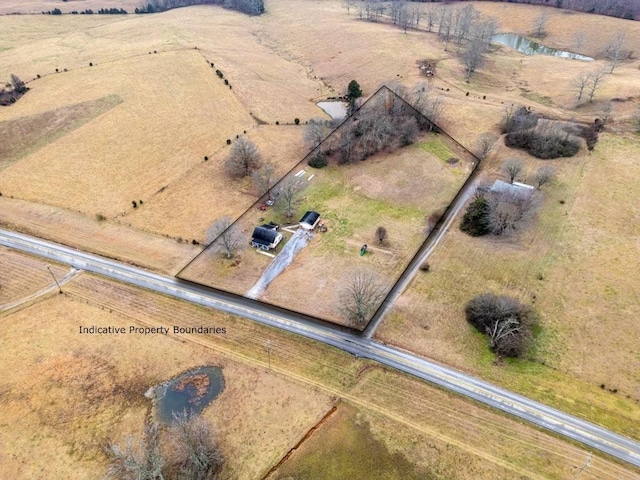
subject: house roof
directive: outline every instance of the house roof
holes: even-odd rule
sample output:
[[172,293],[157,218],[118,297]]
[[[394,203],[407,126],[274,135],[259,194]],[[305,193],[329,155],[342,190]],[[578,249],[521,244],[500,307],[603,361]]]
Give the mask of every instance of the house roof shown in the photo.
[[257,243],[261,244],[268,245],[272,244],[277,238],[279,234],[277,231],[260,226],[255,228],[253,233],[252,240]]
[[495,180],[493,184],[490,188],[490,192],[496,192],[496,193],[512,195],[516,197],[526,197],[531,195],[531,191],[532,187],[528,185],[524,184],[516,183],[512,184],[499,180]]
[[307,211],[302,218],[299,223],[303,223],[308,224],[313,226],[317,222],[320,217],[320,214],[314,211]]

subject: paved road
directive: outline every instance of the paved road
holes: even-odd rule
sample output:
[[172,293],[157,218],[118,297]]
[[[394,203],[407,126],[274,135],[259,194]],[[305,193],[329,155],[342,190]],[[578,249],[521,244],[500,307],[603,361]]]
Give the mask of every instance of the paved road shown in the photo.
[[636,466],[640,467],[640,443],[562,412],[455,370],[421,358],[400,349],[390,347],[348,332],[337,327],[333,328],[303,316],[243,298],[197,286],[172,278],[151,273],[142,269],[13,232],[0,230],[0,244],[69,265],[75,268],[94,272],[114,279],[195,303],[214,308],[310,338],[412,375],[473,399],[574,440]]

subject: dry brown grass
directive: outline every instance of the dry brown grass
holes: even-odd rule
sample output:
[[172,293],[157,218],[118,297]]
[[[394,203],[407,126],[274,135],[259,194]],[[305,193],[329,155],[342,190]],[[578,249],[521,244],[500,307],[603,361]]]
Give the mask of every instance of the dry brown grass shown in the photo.
[[72,0],[68,1],[56,0],[3,0],[0,3],[0,14],[23,13],[39,13],[43,11],[49,11],[58,8],[64,13],[68,13],[72,11],[83,11],[87,9],[93,9],[95,13],[102,8],[123,8],[132,14],[136,7],[140,6],[141,2],[136,0]]
[[[187,172],[180,178],[146,200],[143,208],[132,210],[122,217],[124,221],[139,229],[187,239],[196,239],[203,243],[207,228],[218,218],[227,215],[237,218],[258,199],[255,188],[250,178],[239,180],[230,180],[224,169],[224,162],[230,148],[225,145],[216,150],[214,154],[210,154],[207,162],[203,161]],[[257,145],[264,163],[271,163],[275,168],[277,178],[283,175],[299,161],[306,153],[302,144],[302,127],[262,125],[247,131],[248,138]]]
[[8,249],[4,247],[0,247],[0,304],[6,304],[14,302],[36,292],[45,287],[54,283],[50,273],[46,267],[49,266],[54,275],[58,278],[70,271],[67,267],[56,265],[43,259],[37,258]]
[[197,51],[149,55],[45,78],[31,91],[27,102],[16,104],[15,115],[49,102],[52,95],[72,103],[80,90],[83,96],[100,97],[111,92],[121,96],[123,103],[4,170],[0,185],[2,191],[24,199],[78,210],[90,215],[100,212],[109,218],[132,210],[131,201],[147,200],[162,187],[173,182],[201,161],[204,155],[220,149],[224,140],[249,127],[253,122],[240,103],[216,76]]
[[50,206],[33,203],[2,196],[0,200],[0,224],[4,228],[8,228],[94,253],[168,274],[174,274],[200,251],[200,247],[178,242],[176,240],[139,231],[109,220],[99,222],[94,218],[75,212]]
[[102,98],[42,113],[18,118],[0,123],[0,138],[4,139],[0,145],[1,169],[16,162],[21,158],[64,135],[70,131],[81,126],[96,117],[119,104],[121,100],[118,96],[113,95]]
[[[0,441],[3,446],[0,456],[0,476],[15,478],[101,478],[106,465],[102,449],[107,441],[123,442],[126,434],[138,435],[149,413],[150,403],[142,396],[148,388],[194,366],[206,364],[222,366],[226,389],[203,414],[214,425],[226,460],[222,478],[257,478],[282,456],[331,406],[331,398],[327,394],[256,367],[231,360],[207,348],[181,341],[173,336],[161,337],[79,335],[77,325],[130,326],[131,318],[85,303],[72,293],[47,300],[3,319],[2,342],[7,345],[0,354],[2,364],[10,367],[0,382],[3,407],[0,417],[3,425]],[[212,322],[209,312],[207,324]]]

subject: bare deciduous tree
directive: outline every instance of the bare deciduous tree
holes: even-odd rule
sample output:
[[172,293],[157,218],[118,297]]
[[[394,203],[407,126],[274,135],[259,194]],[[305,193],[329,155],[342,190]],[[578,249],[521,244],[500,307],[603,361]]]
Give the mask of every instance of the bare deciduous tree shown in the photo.
[[589,102],[592,101],[596,91],[598,87],[604,83],[607,72],[603,69],[598,69],[593,71],[588,74],[589,78]]
[[536,183],[537,188],[539,189],[545,184],[550,183],[554,180],[556,173],[555,169],[551,166],[543,166],[538,169],[535,174],[534,179]]
[[285,214],[288,219],[292,218],[296,207],[300,199],[301,194],[308,185],[308,181],[303,178],[292,176],[284,180],[278,191],[278,201],[284,205]]
[[509,158],[503,162],[502,169],[503,171],[509,178],[510,183],[513,183],[519,174],[524,170],[524,164],[521,159]]
[[232,178],[239,178],[250,175],[252,171],[259,167],[261,159],[260,154],[255,144],[245,137],[239,137],[234,143],[228,156],[225,163],[225,170]]
[[591,82],[591,78],[589,74],[583,72],[574,78],[572,82],[572,88],[576,96],[576,102],[579,103],[585,91]]
[[585,46],[587,39],[586,32],[585,34],[584,30],[579,30],[581,31],[576,32],[574,36],[574,41],[576,52],[577,53],[581,53],[584,46]]
[[309,120],[305,128],[303,135],[303,139],[306,145],[311,149],[316,148],[325,138],[330,133],[332,122],[324,119],[315,118]]
[[205,237],[207,244],[212,244],[212,251],[222,253],[229,259],[242,247],[243,241],[243,237],[238,227],[228,215],[216,220],[207,231]]
[[613,36],[611,42],[607,46],[605,52],[607,56],[611,63],[611,68],[609,73],[613,73],[619,62],[628,54],[625,48],[626,46],[626,36],[624,31],[618,30]]
[[545,7],[538,16],[534,19],[534,25],[533,36],[539,38],[546,36],[546,28],[548,20],[548,12]]
[[477,68],[481,67],[485,59],[486,45],[479,41],[470,40],[468,43],[462,57],[463,62],[465,66],[466,76],[466,81],[469,82],[471,75],[475,72]]
[[477,154],[478,158],[482,160],[485,159],[492,150],[498,140],[497,136],[490,133],[482,133],[478,139],[477,144]]
[[349,16],[350,12],[350,8],[355,5],[356,5],[357,1],[355,0],[343,0],[342,2],[343,6],[347,9],[347,13]]
[[386,244],[387,238],[388,233],[386,228],[383,226],[379,226],[376,230],[376,238],[381,245],[382,245]]
[[412,3],[411,10],[411,18],[415,28],[419,28],[419,26],[420,22],[425,15],[424,9],[422,4],[416,3]]
[[271,188],[273,187],[275,179],[275,168],[271,163],[267,163],[258,169],[252,172],[252,179],[256,188],[258,196],[261,197],[266,194],[268,195],[268,199],[272,201]]
[[387,290],[378,277],[371,272],[357,271],[352,276],[345,287],[340,294],[340,308],[348,323],[351,325],[359,328],[364,327],[385,297]]
[[540,202],[539,196],[535,190],[523,190],[516,193],[511,191],[503,192],[491,192],[487,195],[487,199],[489,207],[488,218],[487,217],[489,227],[492,233],[496,235],[508,235],[525,227],[534,217]]
[[107,477],[116,480],[164,480],[165,477],[163,471],[165,464],[164,456],[160,452],[159,432],[157,423],[145,424],[143,438],[136,443],[132,437],[128,437],[124,449],[116,444],[110,444],[104,449],[111,462],[107,469]]
[[440,95],[435,95],[437,96],[430,97],[427,102],[425,108],[422,113],[430,120],[431,124],[429,128],[432,130],[436,124],[437,125],[440,118],[443,112],[445,107],[445,103]]
[[170,456],[172,465],[178,470],[181,478],[187,478],[191,480],[202,480],[215,479],[223,463],[223,459],[210,426],[201,416],[187,413],[186,410],[178,414],[174,413],[172,422],[168,431],[168,437],[171,450]]

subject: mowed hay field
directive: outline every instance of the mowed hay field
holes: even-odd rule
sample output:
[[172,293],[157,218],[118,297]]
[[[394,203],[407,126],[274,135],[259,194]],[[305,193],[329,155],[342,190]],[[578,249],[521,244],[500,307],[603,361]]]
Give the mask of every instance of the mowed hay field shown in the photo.
[[[420,382],[386,370],[328,347],[263,327],[254,323],[84,273],[67,284],[64,295],[57,295],[2,318],[0,362],[11,367],[0,381],[2,431],[0,435],[0,476],[14,478],[102,478],[106,462],[101,449],[109,439],[122,443],[128,434],[138,435],[150,413],[150,404],[143,394],[150,387],[201,364],[222,366],[226,390],[202,413],[214,426],[225,458],[224,479],[260,479],[302,440],[301,454],[316,453],[317,437],[328,451],[342,452],[345,431],[363,441],[349,447],[362,456],[372,444],[380,455],[370,458],[363,472],[392,468],[401,457],[404,472],[437,472],[438,478],[481,479],[563,478],[576,472],[576,458],[585,458],[587,451]],[[113,336],[78,334],[78,326],[225,326],[225,335]],[[631,480],[636,473],[596,455],[589,470],[581,475],[588,479]],[[295,453],[282,467],[303,474]],[[346,415],[347,425],[337,431],[332,424],[333,415]],[[351,459],[339,453],[324,460],[335,466]],[[271,368],[269,372],[264,347],[268,340],[271,350]],[[304,438],[315,425],[319,428],[308,438]]]
[[80,127],[2,171],[0,186],[1,191],[35,202],[41,202],[78,210],[88,215],[102,214],[111,218],[132,208],[131,202],[147,199],[165,185],[171,183],[202,161],[203,156],[224,147],[222,140],[251,125],[252,120],[240,103],[214,74],[198,51],[149,55],[45,78],[16,107],[24,107],[22,114],[50,103],[49,97],[55,96],[58,102],[76,103],[77,97],[96,98],[115,93],[124,101],[91,122]]

